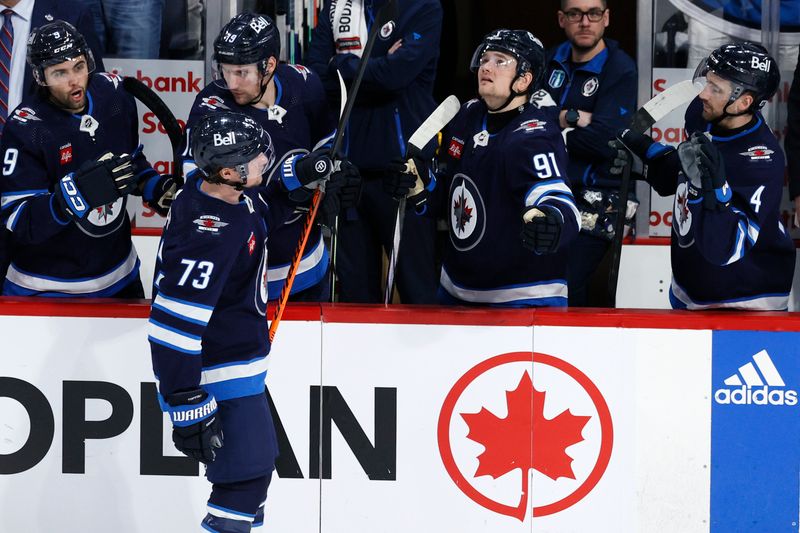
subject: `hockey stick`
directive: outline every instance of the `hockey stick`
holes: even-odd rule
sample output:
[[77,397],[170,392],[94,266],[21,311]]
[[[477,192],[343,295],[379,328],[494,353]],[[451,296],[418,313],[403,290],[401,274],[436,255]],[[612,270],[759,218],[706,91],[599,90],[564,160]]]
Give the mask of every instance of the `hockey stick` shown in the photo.
[[[352,111],[357,93],[376,39],[379,29],[390,20],[396,17],[396,0],[390,0],[378,10],[369,32],[367,42],[361,57],[356,75],[351,85],[349,96],[343,93],[341,98],[345,101],[329,154],[333,161],[341,145],[346,124]],[[322,191],[318,187],[312,198],[310,207],[304,224],[303,233],[289,268],[286,281],[280,295],[274,316],[269,329],[269,338],[272,343],[283,314],[300,261],[322,198]]]
[[[407,161],[406,172],[417,173],[412,159],[408,160],[415,154],[419,154],[432,138],[447,125],[458,112],[460,108],[460,102],[456,96],[450,95],[441,103],[410,137],[406,150],[405,158]],[[385,306],[390,303],[394,289],[397,263],[407,200],[405,195],[399,201],[394,228],[392,248],[388,263],[384,301]],[[407,196],[415,196],[424,190],[424,185],[418,175],[414,187]]]
[[[337,212],[334,218],[334,224],[331,230],[330,240],[331,254],[331,260],[329,276],[330,282],[329,282],[331,302],[336,302],[336,270],[338,246],[338,230],[339,216]],[[344,80],[337,69],[337,73],[340,89],[340,95],[346,95],[347,91]],[[346,98],[342,97],[340,104],[340,117],[344,114],[345,108]]]
[[[700,92],[690,79],[673,85],[657,95],[645,104],[635,113],[630,125],[630,129],[639,133],[644,133],[657,122],[676,109],[694,99]],[[623,169],[617,206],[617,217],[615,221],[612,245],[608,287],[610,305],[616,307],[616,299],[625,217],[627,210],[627,202],[630,186],[630,164],[627,164]]]
[[132,77],[123,77],[122,82],[123,88],[152,112],[163,126],[169,138],[173,153],[173,163],[174,167],[173,178],[180,189],[183,185],[183,170],[180,155],[180,148],[183,132],[175,116],[163,101],[153,90],[136,78]]

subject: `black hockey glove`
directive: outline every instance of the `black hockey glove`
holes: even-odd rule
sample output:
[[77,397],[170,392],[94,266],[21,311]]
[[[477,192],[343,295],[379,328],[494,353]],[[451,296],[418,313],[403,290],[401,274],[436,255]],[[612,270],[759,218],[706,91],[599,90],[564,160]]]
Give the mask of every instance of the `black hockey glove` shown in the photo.
[[428,166],[420,155],[413,155],[410,159],[396,158],[389,163],[383,183],[384,190],[397,201],[404,197],[408,198],[408,206],[414,206],[417,211],[424,209],[429,196],[428,188],[432,179]]
[[697,156],[703,194],[703,205],[705,209],[715,210],[728,204],[732,197],[732,192],[727,182],[725,165],[720,151],[707,136],[701,133],[693,133],[692,140],[697,146]]
[[335,170],[331,177],[331,181],[341,181],[340,193],[341,209],[343,211],[357,206],[361,197],[362,179],[360,173],[357,167],[346,159],[336,160],[334,166]]
[[523,246],[538,255],[553,254],[558,248],[561,236],[561,230],[564,223],[560,210],[550,206],[542,205],[535,208],[528,209],[523,216],[525,223],[521,235]]
[[215,450],[223,447],[223,436],[217,410],[217,404],[215,398],[200,388],[172,394],[166,397],[173,426],[173,441],[176,447],[180,452],[205,464],[213,462],[216,454]]
[[294,165],[297,179],[301,186],[311,189],[315,189],[320,182],[328,179],[333,169],[333,164],[328,154],[328,150],[323,148],[311,152],[297,159]]
[[93,209],[113,203],[119,198],[131,192],[135,188],[134,171],[130,156],[126,154],[115,156],[110,151],[96,160],[84,162],[78,170],[63,177],[60,181],[56,190],[56,197],[63,210],[67,215],[76,219],[81,219]]
[[166,175],[154,176],[144,182],[140,187],[142,187],[142,198],[149,206],[160,215],[166,217],[169,211],[170,206],[177,192],[177,184],[172,175],[164,174]]

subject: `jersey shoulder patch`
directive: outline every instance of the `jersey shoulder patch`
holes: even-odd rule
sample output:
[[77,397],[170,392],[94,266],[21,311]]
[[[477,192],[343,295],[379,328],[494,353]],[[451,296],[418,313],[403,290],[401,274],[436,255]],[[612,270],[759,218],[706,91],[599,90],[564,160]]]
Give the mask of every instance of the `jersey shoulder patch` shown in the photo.
[[308,80],[309,76],[313,75],[313,73],[310,69],[303,65],[299,64],[287,64],[285,65],[294,71],[303,78],[304,82]]
[[19,107],[14,110],[10,120],[14,121],[21,124],[34,124],[43,120],[37,115],[35,110],[30,107]]
[[122,81],[122,77],[115,73],[102,72],[98,74],[98,78],[104,79],[107,83],[113,85],[115,91],[120,86]]
[[530,98],[530,103],[535,107],[540,109],[550,107],[555,107],[556,103],[551,96],[546,90],[542,89],[533,93]]

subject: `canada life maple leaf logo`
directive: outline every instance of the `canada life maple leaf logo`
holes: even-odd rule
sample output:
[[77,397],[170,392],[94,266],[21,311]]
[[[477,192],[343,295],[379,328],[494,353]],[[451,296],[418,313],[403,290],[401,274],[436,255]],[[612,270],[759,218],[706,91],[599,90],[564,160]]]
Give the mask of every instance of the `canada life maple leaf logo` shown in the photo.
[[[582,371],[563,360],[552,355],[530,352],[512,352],[487,359],[466,372],[456,383],[446,397],[439,417],[438,432],[439,448],[445,468],[459,489],[474,501],[489,510],[524,520],[530,510],[534,518],[556,513],[575,504],[592,491],[608,466],[613,445],[613,426],[609,409],[600,391]],[[498,485],[484,481],[502,478],[505,487],[509,480],[517,479],[521,486],[509,496],[489,495],[487,489]],[[523,369],[502,395],[490,392],[496,385],[496,378],[486,378],[494,372],[513,376],[515,368]],[[572,383],[571,387],[584,399],[572,406],[564,386],[556,387],[552,383],[562,383],[566,377]],[[533,478],[537,474],[559,488],[550,492],[537,480],[537,494],[533,494]],[[533,368],[533,376],[551,385],[535,386],[529,372]],[[548,374],[561,376],[558,381],[542,378]],[[573,467],[579,454],[581,458],[579,472]],[[489,389],[477,383],[493,383]],[[458,428],[466,425],[466,435]],[[492,400],[491,395],[505,401]]]

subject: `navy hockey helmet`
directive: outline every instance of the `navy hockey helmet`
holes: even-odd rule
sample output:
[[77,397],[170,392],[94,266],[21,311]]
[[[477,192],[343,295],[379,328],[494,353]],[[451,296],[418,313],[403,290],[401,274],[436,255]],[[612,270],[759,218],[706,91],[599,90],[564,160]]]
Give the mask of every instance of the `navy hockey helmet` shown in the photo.
[[[194,161],[202,172],[203,178],[213,183],[226,183],[232,185],[244,185],[248,176],[248,164],[262,154],[266,156],[264,171],[273,165],[275,158],[274,146],[268,133],[250,117],[242,113],[226,111],[205,115],[191,132],[191,144]],[[232,168],[241,174],[242,184],[232,184],[221,179],[218,174],[222,168]]]
[[250,13],[242,13],[230,20],[221,30],[214,42],[214,54],[213,58],[216,63],[221,63],[237,65],[258,64],[263,74],[266,72],[266,61],[271,57],[278,59],[280,52],[280,38],[274,22],[269,16]]
[[31,67],[34,79],[38,84],[43,86],[47,85],[44,72],[47,67],[70,60],[74,60],[83,54],[85,58],[89,74],[95,70],[95,61],[91,50],[82,34],[73,25],[64,21],[58,20],[31,30],[27,43],[27,62]]
[[726,44],[716,49],[698,65],[694,75],[695,81],[705,77],[709,71],[732,83],[732,92],[728,102],[732,102],[746,91],[752,93],[755,101],[749,111],[759,110],[777,91],[780,81],[780,74],[778,64],[763,46],[750,42]]
[[475,51],[470,62],[470,68],[474,73],[478,70],[481,58],[486,51],[498,51],[512,55],[517,61],[517,76],[521,76],[527,72],[531,72],[533,79],[528,91],[532,93],[541,88],[545,67],[545,52],[541,41],[528,31],[521,30],[497,29],[485,36]]

